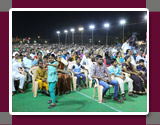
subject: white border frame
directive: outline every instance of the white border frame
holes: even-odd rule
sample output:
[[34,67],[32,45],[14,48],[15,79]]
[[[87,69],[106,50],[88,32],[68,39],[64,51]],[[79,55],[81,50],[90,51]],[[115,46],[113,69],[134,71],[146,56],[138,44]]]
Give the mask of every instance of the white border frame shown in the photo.
[[[11,8],[9,11],[9,113],[12,115],[147,115],[149,112],[149,10],[146,8]],[[147,11],[147,57],[147,77],[147,112],[12,112],[12,11]]]

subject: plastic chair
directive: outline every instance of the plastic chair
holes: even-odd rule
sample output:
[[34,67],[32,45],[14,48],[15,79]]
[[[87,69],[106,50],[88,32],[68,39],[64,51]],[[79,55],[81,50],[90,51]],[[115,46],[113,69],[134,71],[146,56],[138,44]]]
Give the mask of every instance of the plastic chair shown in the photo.
[[29,73],[32,77],[32,88],[33,96],[36,97],[37,97],[38,83],[39,82],[35,81],[36,75],[36,70],[38,69],[37,65],[36,67],[32,67],[29,72]]
[[96,82],[95,83],[94,89],[93,98],[95,98],[95,91],[97,87],[98,91],[98,102],[101,103],[102,103],[102,96],[103,90],[103,86],[99,85],[99,83],[98,79],[95,78]]
[[[73,83],[73,90],[76,91],[77,79],[77,78],[72,71],[71,72],[72,66],[77,62],[73,61],[75,62],[70,63],[68,67],[69,70],[71,74]],[[87,86],[88,88],[88,76],[87,78],[88,72],[87,71],[82,69],[81,72],[83,72],[85,74]],[[82,78],[82,77],[81,76],[81,78]]]

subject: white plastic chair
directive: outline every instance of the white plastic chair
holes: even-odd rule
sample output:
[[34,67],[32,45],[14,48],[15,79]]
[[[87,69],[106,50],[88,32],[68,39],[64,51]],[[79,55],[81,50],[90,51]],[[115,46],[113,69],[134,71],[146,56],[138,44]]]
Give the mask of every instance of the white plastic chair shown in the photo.
[[32,67],[29,72],[29,73],[32,77],[32,88],[33,96],[36,97],[37,97],[38,83],[38,81],[35,81],[36,75],[36,70],[39,68],[36,66],[34,67]]
[[95,83],[94,89],[93,98],[95,98],[95,92],[97,87],[98,91],[98,102],[101,103],[102,103],[102,96],[103,90],[103,86],[99,85],[99,83],[98,79],[95,78],[96,82]]

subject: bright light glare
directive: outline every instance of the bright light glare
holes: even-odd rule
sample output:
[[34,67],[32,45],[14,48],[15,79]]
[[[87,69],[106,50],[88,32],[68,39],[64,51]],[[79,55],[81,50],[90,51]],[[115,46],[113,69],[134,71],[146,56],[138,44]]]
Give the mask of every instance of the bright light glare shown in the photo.
[[80,26],[79,31],[83,31],[84,29],[85,28],[81,27]]
[[110,26],[107,22],[105,25],[104,23],[104,27],[107,28]]
[[60,34],[60,31],[57,31],[57,34]]
[[123,25],[127,22],[125,20],[121,20],[120,23],[121,24]]
[[64,30],[65,33],[68,33],[68,30]]
[[147,15],[145,15],[144,19],[147,20]]
[[89,27],[90,29],[94,29],[96,27],[94,25],[90,25]]
[[73,28],[69,31],[74,32],[75,30]]

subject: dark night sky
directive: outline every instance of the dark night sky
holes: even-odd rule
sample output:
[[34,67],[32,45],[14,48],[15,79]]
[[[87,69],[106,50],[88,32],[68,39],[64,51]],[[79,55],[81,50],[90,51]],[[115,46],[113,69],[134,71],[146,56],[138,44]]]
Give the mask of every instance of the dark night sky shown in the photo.
[[[83,26],[85,31],[89,32],[89,25],[91,24],[95,24],[95,30],[100,30],[101,28],[103,32],[103,25],[105,22],[109,22],[111,26],[111,27],[116,26],[120,27],[119,23],[120,19],[126,19],[127,24],[138,23],[138,24],[144,22],[145,22],[144,17],[147,13],[146,12],[138,11],[132,12],[134,11],[114,12],[109,11],[97,12],[93,12],[86,11],[82,12],[66,12],[68,11],[58,12],[54,11],[50,12],[44,12],[38,11],[40,12],[32,11],[28,12],[22,11],[20,12],[16,11],[18,12],[13,12],[13,21],[12,25],[13,31],[13,37],[26,37],[30,36],[31,37],[36,37],[40,34],[41,38],[48,39],[55,39],[56,36],[57,38],[56,31],[59,30],[62,32],[66,29],[75,28],[75,30],[77,30],[79,26]],[[126,30],[139,32],[143,37],[146,31],[146,24],[142,24],[140,25],[130,26],[128,27],[129,29],[126,28]],[[116,34],[113,32],[120,32],[115,30],[109,33],[112,35]],[[136,30],[135,26],[136,27],[138,28]]]

